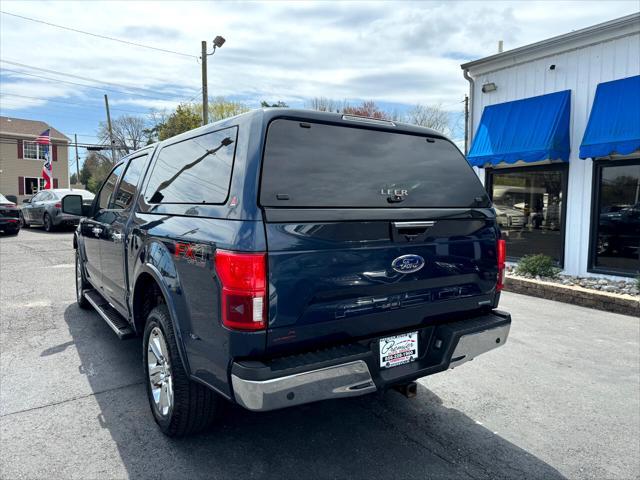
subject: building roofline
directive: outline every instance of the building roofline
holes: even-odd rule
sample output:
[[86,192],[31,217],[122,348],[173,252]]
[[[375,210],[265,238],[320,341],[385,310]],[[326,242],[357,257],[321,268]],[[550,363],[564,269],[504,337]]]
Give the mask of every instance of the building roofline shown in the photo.
[[[0,136],[5,137],[17,137],[27,139],[36,139],[39,135],[32,135],[6,131],[0,131]],[[70,143],[70,139],[67,137],[59,137],[51,136],[50,139],[59,142]]]
[[466,63],[461,65],[462,70],[469,70],[482,65],[506,61],[514,57],[522,55],[533,54],[537,52],[546,50],[550,47],[557,47],[583,40],[588,40],[592,39],[594,35],[603,35],[609,33],[613,33],[615,37],[627,35],[621,33],[620,30],[626,27],[632,27],[637,24],[638,33],[640,30],[640,13],[634,13],[629,15],[581,29],[547,39],[534,43]]

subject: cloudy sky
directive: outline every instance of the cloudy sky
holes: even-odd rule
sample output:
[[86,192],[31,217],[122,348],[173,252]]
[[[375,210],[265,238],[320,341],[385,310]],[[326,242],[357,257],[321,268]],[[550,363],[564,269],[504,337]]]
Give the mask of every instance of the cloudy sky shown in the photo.
[[[569,1],[375,2],[219,2],[38,2],[2,0],[0,55],[1,65],[0,105],[1,115],[44,120],[70,136],[77,132],[80,141],[94,142],[98,122],[104,119],[103,94],[108,93],[114,116],[133,112],[145,114],[152,108],[171,108],[181,101],[200,98],[201,81],[199,59],[200,41],[222,35],[228,41],[209,61],[209,95],[222,95],[257,107],[262,99],[302,107],[315,95],[355,102],[369,98],[401,111],[414,104],[441,104],[455,118],[462,109],[461,101],[467,89],[459,64],[496,53],[498,40],[503,39],[506,50],[639,11],[637,1]],[[17,15],[71,28],[176,52],[162,52],[70,31],[10,15]]]

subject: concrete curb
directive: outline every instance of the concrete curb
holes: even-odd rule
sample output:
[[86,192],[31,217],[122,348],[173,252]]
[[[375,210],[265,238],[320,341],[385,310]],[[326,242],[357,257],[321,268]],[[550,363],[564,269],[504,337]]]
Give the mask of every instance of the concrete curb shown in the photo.
[[623,295],[592,290],[577,286],[570,286],[554,283],[524,278],[507,276],[505,283],[505,290],[508,291],[561,302],[632,316],[640,319],[640,298],[629,295]]

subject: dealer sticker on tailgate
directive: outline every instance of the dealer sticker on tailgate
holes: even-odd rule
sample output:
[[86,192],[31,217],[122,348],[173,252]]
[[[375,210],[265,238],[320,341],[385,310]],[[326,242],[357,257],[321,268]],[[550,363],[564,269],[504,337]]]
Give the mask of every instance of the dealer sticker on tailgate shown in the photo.
[[403,334],[379,339],[380,365],[381,368],[387,368],[408,363],[418,358],[418,332],[412,332]]

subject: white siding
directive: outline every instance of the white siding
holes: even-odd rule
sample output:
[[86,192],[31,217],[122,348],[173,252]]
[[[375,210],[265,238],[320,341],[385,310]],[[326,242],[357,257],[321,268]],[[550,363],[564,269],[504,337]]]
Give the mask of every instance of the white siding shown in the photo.
[[[571,89],[571,148],[567,202],[565,250],[565,271],[570,274],[587,275],[591,211],[592,161],[578,159],[579,148],[587,123],[597,84],[640,74],[640,33],[633,34],[556,54],[545,56],[543,52],[535,59],[487,73],[475,74],[469,71],[475,82],[473,97],[473,133],[476,130],[485,106]],[[497,90],[486,94],[481,91],[482,85],[490,82],[497,84]],[[548,69],[551,64],[556,64],[555,70]]]

